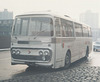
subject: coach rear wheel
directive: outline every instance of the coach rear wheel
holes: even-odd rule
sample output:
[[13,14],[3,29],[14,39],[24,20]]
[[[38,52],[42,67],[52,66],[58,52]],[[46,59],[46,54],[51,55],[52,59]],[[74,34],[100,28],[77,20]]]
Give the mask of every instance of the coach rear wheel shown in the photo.
[[67,52],[66,56],[65,57],[65,64],[64,68],[68,68],[70,66],[71,62],[71,56],[70,52]]
[[87,46],[86,53],[86,57],[85,55],[86,59],[89,55],[89,48]]

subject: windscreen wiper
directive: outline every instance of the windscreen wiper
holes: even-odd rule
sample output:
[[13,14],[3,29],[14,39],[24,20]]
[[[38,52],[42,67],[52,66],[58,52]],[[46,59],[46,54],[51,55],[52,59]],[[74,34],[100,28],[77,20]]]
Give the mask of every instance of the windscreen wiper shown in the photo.
[[33,38],[36,39],[39,34],[46,31],[48,29],[44,29],[44,30],[39,31],[41,32],[36,33],[35,37]]

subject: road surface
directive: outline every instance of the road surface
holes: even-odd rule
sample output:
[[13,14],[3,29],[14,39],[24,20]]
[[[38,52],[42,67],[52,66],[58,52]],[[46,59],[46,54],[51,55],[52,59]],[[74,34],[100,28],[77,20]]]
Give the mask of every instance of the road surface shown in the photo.
[[[99,69],[100,65],[100,52],[92,52],[88,58],[88,59],[83,58],[71,64],[71,66],[67,69],[65,70],[61,69],[57,70],[53,70],[49,68],[40,67],[36,68],[38,67],[34,68],[30,68],[26,65],[11,65],[11,60],[10,51],[0,51],[0,81],[8,81],[9,78],[12,81],[20,81],[19,78],[24,82],[24,81],[27,77],[28,80],[31,76],[33,78],[31,79],[30,80],[30,81],[34,81],[36,80],[37,82],[40,81],[42,82],[43,78],[43,74],[44,76],[48,76],[50,80],[50,77],[53,79],[54,79],[56,78],[52,77],[52,75],[56,76],[57,73],[58,77],[58,81],[57,78],[55,82],[59,81],[59,82],[62,80],[59,80],[59,74],[62,74],[63,77],[64,75],[67,76],[63,78],[70,77],[68,76],[64,74],[66,70],[67,72],[67,73],[71,74],[72,72],[72,75],[70,76],[71,81],[76,81],[78,82],[79,79],[82,78],[84,79],[82,80],[84,80],[85,76],[84,78],[83,77],[84,75],[81,77],[78,77],[84,72],[85,68],[88,70],[91,70],[89,71],[88,72],[91,72],[91,74],[93,73],[93,75],[91,75],[90,76],[92,77],[87,79],[92,80],[93,80],[94,77],[94,76],[93,77],[94,74],[97,75],[98,75],[94,80],[98,80],[99,80],[99,72],[97,69]],[[81,74],[76,74],[79,75],[76,79],[72,80],[74,79],[71,79],[71,77],[75,72],[76,75],[75,70],[77,71],[78,69],[78,72],[76,73],[80,72],[79,73],[81,72],[79,71],[80,69],[82,73]],[[70,73],[69,72],[69,71],[73,71]],[[36,76],[38,76],[37,80],[36,77]],[[67,80],[70,82],[70,80],[66,79]],[[40,79],[42,76],[42,80]],[[33,79],[34,76],[35,80]],[[75,77],[77,76],[72,76]],[[54,80],[51,80],[51,82],[52,81]],[[86,75],[88,76],[90,75],[88,75]],[[61,76],[60,77],[61,79]],[[86,72],[87,73],[87,71]]]

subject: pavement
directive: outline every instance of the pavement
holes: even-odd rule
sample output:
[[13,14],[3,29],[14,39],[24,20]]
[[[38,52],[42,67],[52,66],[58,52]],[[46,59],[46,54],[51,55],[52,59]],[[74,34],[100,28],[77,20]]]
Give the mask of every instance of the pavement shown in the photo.
[[0,51],[7,51],[11,49],[9,48],[3,48],[5,49],[0,49]]

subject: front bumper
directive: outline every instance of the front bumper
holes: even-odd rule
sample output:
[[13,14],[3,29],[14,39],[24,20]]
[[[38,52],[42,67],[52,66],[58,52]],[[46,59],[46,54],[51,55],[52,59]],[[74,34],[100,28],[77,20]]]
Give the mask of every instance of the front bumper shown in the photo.
[[39,61],[39,62],[27,60],[22,60],[12,59],[11,64],[12,65],[21,64],[28,65],[39,66],[52,67],[53,65],[53,64],[49,62],[45,62]]
[[[11,56],[13,59],[22,60],[26,60],[27,61],[28,60],[33,61],[31,60],[38,61],[43,61],[44,62],[45,61],[50,62],[52,57],[52,53],[51,49],[45,48],[11,48]],[[43,55],[39,54],[39,51],[42,51],[43,54],[41,54]],[[48,52],[48,54],[46,55],[44,54],[47,50]],[[18,53],[17,54],[17,52],[18,52]]]

